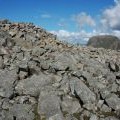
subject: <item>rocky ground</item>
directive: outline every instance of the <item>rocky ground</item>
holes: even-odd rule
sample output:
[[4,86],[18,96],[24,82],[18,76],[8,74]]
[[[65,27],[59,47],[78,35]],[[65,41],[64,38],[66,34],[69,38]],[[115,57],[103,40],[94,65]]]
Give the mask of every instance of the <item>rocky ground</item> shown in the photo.
[[120,120],[120,52],[111,50],[93,48],[91,47],[83,47],[73,46],[68,44],[64,44],[56,39],[56,36],[53,35],[40,28],[33,25],[34,24],[16,23],[12,23],[6,20],[2,20],[4,21],[0,21],[0,120]]

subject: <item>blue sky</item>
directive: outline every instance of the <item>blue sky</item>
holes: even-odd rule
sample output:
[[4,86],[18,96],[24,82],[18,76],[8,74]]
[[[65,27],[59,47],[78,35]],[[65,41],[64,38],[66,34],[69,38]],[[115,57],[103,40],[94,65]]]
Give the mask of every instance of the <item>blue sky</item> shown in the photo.
[[54,31],[54,33],[58,34],[61,32],[60,31],[64,34],[72,34],[80,32],[82,33],[86,32],[89,34],[94,31],[98,31],[97,30],[99,27],[102,20],[103,20],[103,23],[107,18],[104,19],[106,13],[107,14],[109,18],[109,13],[107,13],[107,10],[111,10],[120,4],[119,0],[68,0],[70,1],[66,0],[0,0],[0,18],[2,19],[7,18],[5,19],[9,19],[12,21],[33,22],[33,23],[42,27],[43,27],[49,31]]

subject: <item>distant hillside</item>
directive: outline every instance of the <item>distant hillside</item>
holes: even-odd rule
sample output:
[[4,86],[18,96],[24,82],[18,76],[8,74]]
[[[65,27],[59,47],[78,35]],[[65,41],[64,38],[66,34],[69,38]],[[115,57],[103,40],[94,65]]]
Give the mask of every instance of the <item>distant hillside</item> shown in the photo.
[[120,42],[119,38],[115,37],[117,36],[107,35],[103,35],[99,36],[94,36],[90,38],[87,44],[87,46],[91,46],[97,48],[103,48],[115,50],[119,50],[120,48]]

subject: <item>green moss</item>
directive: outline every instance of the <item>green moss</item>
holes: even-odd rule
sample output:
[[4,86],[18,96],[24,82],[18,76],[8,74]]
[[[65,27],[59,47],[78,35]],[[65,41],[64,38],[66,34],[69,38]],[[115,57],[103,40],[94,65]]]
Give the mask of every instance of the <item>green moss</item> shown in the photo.
[[41,120],[46,120],[46,118],[44,114],[43,114],[39,117],[41,117]]
[[83,118],[85,120],[89,120],[91,118],[89,117],[84,115]]
[[106,116],[104,117],[112,116],[119,117],[113,112],[102,112],[99,114]]
[[66,111],[64,111],[62,112],[64,117],[67,117],[65,116],[69,113]]
[[73,113],[73,116],[79,120],[80,120],[80,113]]
[[41,120],[40,115],[39,115],[37,110],[38,104],[36,104],[34,110],[35,117],[34,120]]

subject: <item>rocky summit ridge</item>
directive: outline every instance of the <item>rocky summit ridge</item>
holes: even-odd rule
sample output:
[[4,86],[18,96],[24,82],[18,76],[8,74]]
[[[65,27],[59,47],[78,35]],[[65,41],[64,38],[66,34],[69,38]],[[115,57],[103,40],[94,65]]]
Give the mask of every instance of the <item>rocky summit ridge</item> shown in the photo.
[[118,51],[108,49],[87,47],[74,46],[69,44],[65,44],[57,40],[55,36],[41,28],[37,27],[30,23],[13,23],[3,19],[0,23],[0,120],[120,120],[120,52]]

